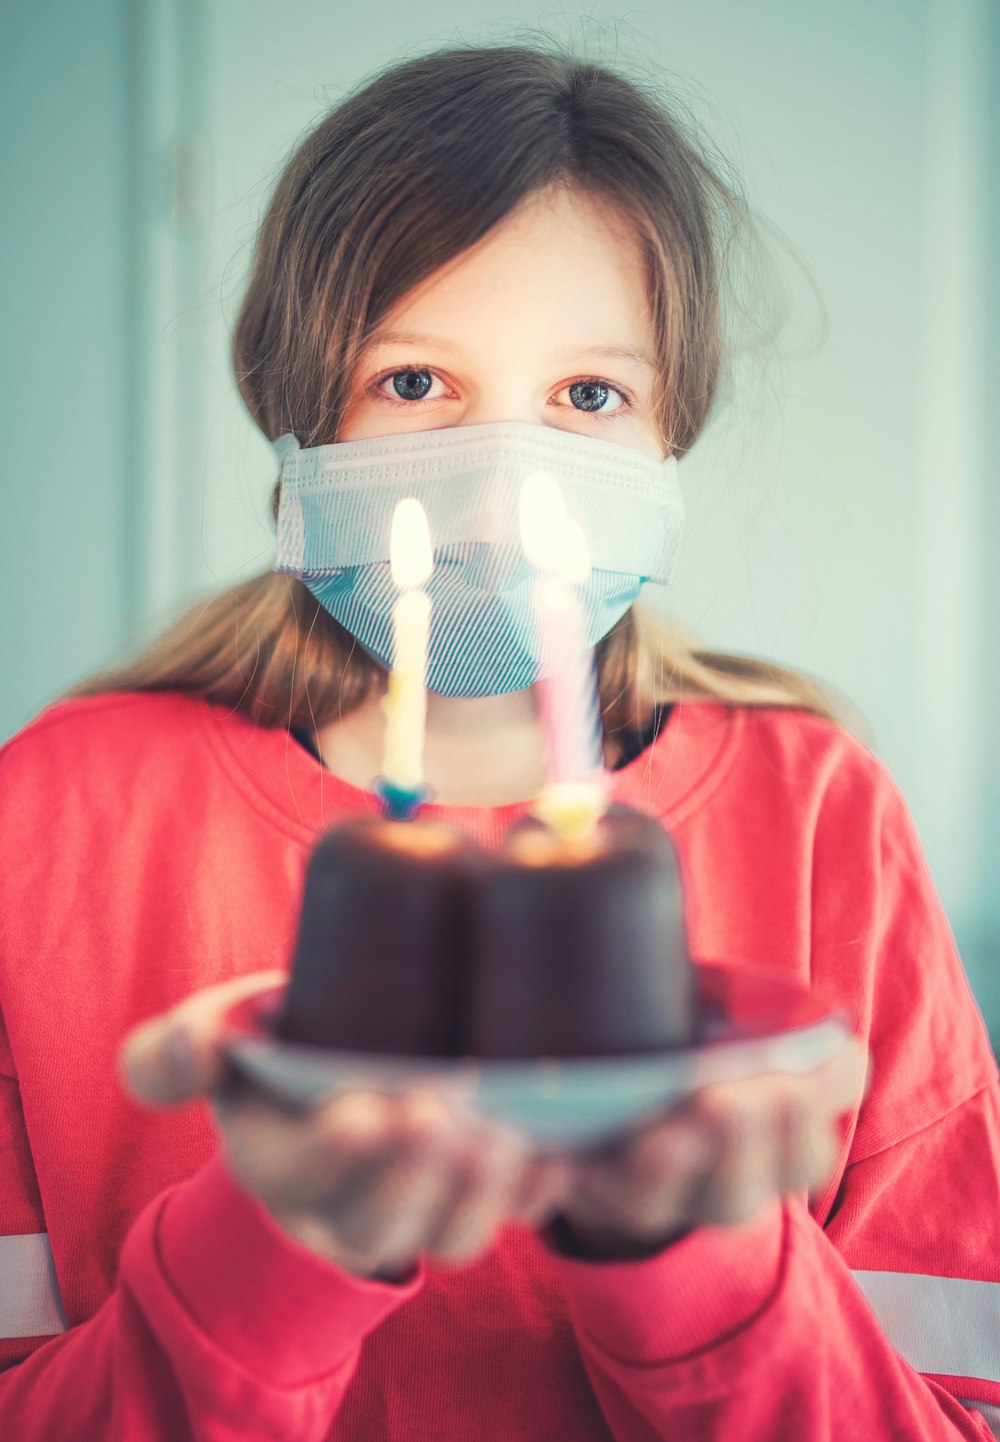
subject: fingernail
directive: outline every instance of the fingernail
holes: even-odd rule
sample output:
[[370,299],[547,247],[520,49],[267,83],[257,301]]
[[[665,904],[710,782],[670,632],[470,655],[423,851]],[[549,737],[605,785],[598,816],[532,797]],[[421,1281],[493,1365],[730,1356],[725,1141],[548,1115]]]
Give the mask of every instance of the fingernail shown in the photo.
[[696,1168],[703,1166],[711,1160],[714,1148],[708,1138],[697,1128],[691,1127],[676,1132],[674,1140],[675,1155],[679,1163],[685,1167]]
[[163,1075],[171,1093],[185,1094],[194,1088],[197,1078],[197,1056],[188,1031],[183,1027],[174,1027],[166,1036],[162,1045]]
[[379,1097],[369,1092],[351,1092],[342,1094],[336,1098],[331,1108],[332,1118],[337,1128],[357,1132],[364,1135],[373,1130],[384,1115],[383,1104]]

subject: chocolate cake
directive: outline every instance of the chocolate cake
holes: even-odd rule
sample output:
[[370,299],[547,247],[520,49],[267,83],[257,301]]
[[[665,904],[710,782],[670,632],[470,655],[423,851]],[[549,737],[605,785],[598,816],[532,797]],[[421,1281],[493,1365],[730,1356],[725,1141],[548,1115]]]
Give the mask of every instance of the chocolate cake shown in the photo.
[[275,1032],[288,1040],[345,1050],[432,1057],[531,1058],[630,1055],[684,1045],[694,1033],[694,975],[686,944],[680,875],[673,843],[656,821],[626,807],[611,807],[587,842],[570,842],[534,818],[514,826],[498,856],[488,857],[465,834],[436,822],[368,819],[337,825],[318,842],[308,866],[298,938]]
[[437,822],[392,821],[373,817],[347,822],[330,829],[318,842],[309,860],[290,979],[273,1029],[278,1036],[306,1044],[354,1051],[454,1058],[464,1053],[464,989],[470,973],[469,945],[471,893],[486,857],[467,835]]
[[469,1052],[483,1058],[620,1056],[664,1049],[689,1042],[693,1031],[694,975],[686,944],[680,874],[673,843],[656,820],[625,807],[613,807],[601,818],[592,841],[573,844],[533,819],[516,825],[477,888],[475,969],[466,1024]]

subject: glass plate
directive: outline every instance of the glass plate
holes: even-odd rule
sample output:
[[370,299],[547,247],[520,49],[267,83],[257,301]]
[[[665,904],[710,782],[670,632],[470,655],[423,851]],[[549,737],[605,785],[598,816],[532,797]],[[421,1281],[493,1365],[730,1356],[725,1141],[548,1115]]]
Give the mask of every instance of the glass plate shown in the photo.
[[701,960],[695,965],[700,1019],[694,1044],[655,1053],[580,1059],[493,1060],[410,1057],[325,1049],[274,1038],[270,1028],[285,986],[279,985],[237,1002],[228,1014],[220,1048],[243,1076],[276,1101],[307,1109],[347,1090],[367,1090],[397,1095],[416,1083],[435,1088],[461,1106],[516,1127],[540,1145],[597,1145],[612,1140],[707,1084],[742,1080],[764,1073],[805,1074],[825,1064],[851,1033],[849,1023],[799,982],[769,969]]

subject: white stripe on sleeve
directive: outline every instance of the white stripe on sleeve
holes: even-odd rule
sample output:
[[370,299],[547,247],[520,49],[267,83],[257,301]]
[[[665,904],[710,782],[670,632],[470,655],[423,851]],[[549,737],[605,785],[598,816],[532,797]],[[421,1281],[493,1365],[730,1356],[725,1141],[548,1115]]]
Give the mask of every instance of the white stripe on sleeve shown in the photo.
[[887,1340],[914,1370],[923,1373],[969,1377],[1000,1383],[1000,1283],[917,1274],[876,1271],[852,1271],[852,1275],[878,1319]]
[[67,1329],[48,1233],[42,1233],[0,1237],[0,1337],[28,1337],[59,1334]]

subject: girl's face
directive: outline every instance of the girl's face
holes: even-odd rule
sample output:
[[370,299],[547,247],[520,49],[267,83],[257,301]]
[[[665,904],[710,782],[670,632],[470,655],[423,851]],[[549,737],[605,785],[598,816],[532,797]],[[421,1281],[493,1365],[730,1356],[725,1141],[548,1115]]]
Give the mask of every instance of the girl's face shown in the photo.
[[639,245],[625,221],[587,195],[561,188],[534,195],[477,245],[419,284],[387,314],[362,355],[338,438],[345,441],[427,429],[505,421],[542,424],[627,445],[659,458],[663,455],[651,407],[655,342]]

